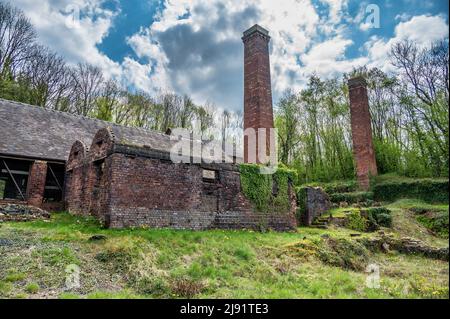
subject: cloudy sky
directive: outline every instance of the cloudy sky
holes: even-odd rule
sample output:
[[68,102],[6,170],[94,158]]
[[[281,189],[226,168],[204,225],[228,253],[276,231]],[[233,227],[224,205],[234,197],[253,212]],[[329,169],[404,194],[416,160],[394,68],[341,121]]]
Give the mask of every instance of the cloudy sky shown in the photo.
[[[62,55],[71,63],[88,62],[101,67],[107,76],[116,78],[131,90],[140,89],[151,93],[161,89],[191,95],[197,103],[209,102],[226,109],[242,110],[243,92],[243,45],[241,40],[242,32],[256,23],[268,29],[272,37],[271,45],[272,81],[275,102],[286,88],[297,90],[303,88],[308,76],[314,72],[324,78],[339,75],[361,65],[377,66],[389,72],[386,54],[391,44],[406,37],[426,46],[431,41],[448,38],[448,0],[373,0],[365,1],[343,0],[69,0],[13,0],[12,4],[21,8],[34,24],[41,42]],[[370,23],[374,8],[379,10],[380,24],[378,28]]]

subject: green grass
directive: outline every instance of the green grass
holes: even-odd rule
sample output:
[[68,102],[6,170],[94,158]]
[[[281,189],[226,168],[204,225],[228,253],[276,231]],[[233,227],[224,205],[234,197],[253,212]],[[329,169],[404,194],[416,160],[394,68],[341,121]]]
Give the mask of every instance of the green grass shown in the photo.
[[[0,247],[0,297],[13,298],[19,296],[32,298],[278,298],[448,298],[448,262],[430,260],[420,257],[405,256],[394,253],[388,255],[369,252],[350,236],[352,230],[333,228],[326,230],[299,228],[297,232],[277,233],[273,232],[233,231],[212,230],[199,232],[164,229],[137,229],[115,230],[102,229],[94,219],[77,217],[64,213],[53,214],[50,221],[37,221],[21,223],[5,223],[0,226],[0,237],[22,244],[9,247]],[[382,284],[380,289],[369,289],[364,285],[367,275],[364,270],[366,265],[374,262],[381,265]],[[72,291],[65,290],[66,266],[73,263],[80,267],[81,287]],[[106,240],[94,242],[88,240],[95,233],[107,236]],[[416,228],[424,228],[412,218],[407,221]],[[398,215],[402,211],[401,204],[393,204]],[[430,242],[436,240],[429,234],[424,234]],[[35,284],[38,289],[30,288],[30,284]]]
[[430,232],[442,238],[447,239],[449,238],[449,204],[431,204],[415,199],[401,199],[390,206],[402,210],[406,214],[413,218],[414,218]]
[[441,212],[447,215],[448,219],[448,214],[449,204],[439,204],[433,205],[417,199],[401,199],[386,206],[392,211],[393,219],[393,228],[396,233],[403,236],[414,237],[434,246],[441,247],[448,247],[449,243],[448,238],[443,238],[431,233],[429,228],[418,220],[416,210],[426,210],[434,212]]

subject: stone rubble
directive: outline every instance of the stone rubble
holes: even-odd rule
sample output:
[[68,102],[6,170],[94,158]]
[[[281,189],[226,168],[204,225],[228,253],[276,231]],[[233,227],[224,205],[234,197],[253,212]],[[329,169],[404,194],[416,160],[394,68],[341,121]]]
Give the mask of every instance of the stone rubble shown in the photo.
[[0,204],[0,222],[17,221],[30,221],[40,219],[50,219],[50,213],[37,207],[19,204]]

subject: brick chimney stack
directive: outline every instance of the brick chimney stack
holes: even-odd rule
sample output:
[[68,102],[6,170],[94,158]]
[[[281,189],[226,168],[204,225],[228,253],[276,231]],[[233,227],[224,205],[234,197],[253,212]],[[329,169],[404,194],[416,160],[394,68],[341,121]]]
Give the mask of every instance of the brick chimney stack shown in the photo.
[[[256,136],[251,139],[249,133],[244,139],[244,161],[247,163],[266,163],[268,158],[261,158],[257,155],[261,145],[258,145],[258,129],[266,129],[266,155],[270,156],[270,150],[272,149],[275,137],[270,134],[271,130],[274,126],[272,98],[269,50],[269,43],[270,39],[269,32],[265,29],[258,25],[255,25],[243,33],[242,39],[244,43],[244,129],[247,134],[247,129],[255,129]],[[256,150],[256,154],[252,156],[248,153]]]
[[370,176],[375,176],[378,174],[374,148],[372,139],[371,118],[369,107],[367,89],[367,84],[364,78],[360,77],[356,77],[349,80],[348,83],[350,102],[351,123],[353,146],[353,153],[355,159],[358,183],[361,190],[369,190]]

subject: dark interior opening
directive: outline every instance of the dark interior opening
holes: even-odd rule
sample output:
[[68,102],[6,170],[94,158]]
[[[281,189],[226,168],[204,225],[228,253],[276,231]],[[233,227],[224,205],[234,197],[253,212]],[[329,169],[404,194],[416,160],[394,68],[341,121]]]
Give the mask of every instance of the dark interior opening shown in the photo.
[[99,216],[101,205],[101,192],[103,185],[102,186],[104,170],[105,163],[104,165],[104,160],[100,160],[95,162],[94,161],[95,179],[93,189],[92,197],[93,201],[96,204],[91,207],[91,214]]
[[26,194],[28,178],[31,162],[29,161],[12,159],[2,158],[0,156],[0,199],[22,200],[26,200]]
[[48,163],[47,168],[46,182],[45,186],[44,197],[44,202],[58,202],[62,201],[63,197],[63,191],[65,171],[65,166],[61,164]]

